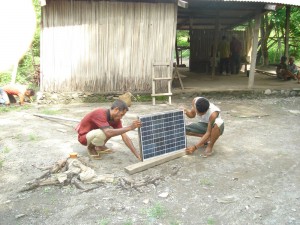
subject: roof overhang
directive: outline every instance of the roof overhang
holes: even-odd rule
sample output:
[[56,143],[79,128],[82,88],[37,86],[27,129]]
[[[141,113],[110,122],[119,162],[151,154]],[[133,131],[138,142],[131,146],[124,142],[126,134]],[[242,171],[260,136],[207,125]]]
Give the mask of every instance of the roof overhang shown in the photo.
[[[198,29],[215,29],[217,25],[221,29],[227,30],[246,23],[253,19],[258,14],[262,14],[268,11],[274,11],[283,4],[287,4],[286,1],[254,1],[232,0],[185,0],[188,4],[188,8],[178,7],[177,29],[181,30]],[[300,0],[299,3],[293,3],[293,5],[300,5]]]

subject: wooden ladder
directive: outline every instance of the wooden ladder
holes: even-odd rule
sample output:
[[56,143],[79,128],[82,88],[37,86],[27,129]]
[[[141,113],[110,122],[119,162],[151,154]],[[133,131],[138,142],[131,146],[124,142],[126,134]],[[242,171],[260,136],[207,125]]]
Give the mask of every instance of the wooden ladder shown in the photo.
[[183,89],[184,91],[184,88],[180,73],[179,74],[178,68],[176,63],[174,63],[173,66],[174,66],[173,75],[173,80],[176,79],[178,79],[180,83],[182,91]]
[[[152,95],[152,101],[153,105],[155,105],[155,101],[157,96],[168,96],[169,98],[169,103],[171,106],[171,98],[172,94],[171,89],[172,77],[171,72],[172,66],[171,68],[171,63],[156,62],[152,64],[152,92],[151,97]],[[168,92],[164,93],[156,93],[156,81],[162,81],[165,80],[168,82]],[[157,77],[155,74],[155,69],[157,68],[164,68],[168,71],[167,72],[166,76]]]

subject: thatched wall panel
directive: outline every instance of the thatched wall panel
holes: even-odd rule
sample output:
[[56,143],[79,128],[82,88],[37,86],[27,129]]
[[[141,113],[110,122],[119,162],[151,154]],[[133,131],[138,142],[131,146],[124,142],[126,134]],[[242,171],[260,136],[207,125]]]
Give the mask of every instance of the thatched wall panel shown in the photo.
[[109,93],[129,90],[134,91],[150,91],[152,78],[152,63],[156,61],[172,62],[172,54],[174,46],[176,26],[176,5],[172,4],[153,3],[145,3],[77,1],[47,1],[47,5],[43,9],[43,23],[41,49],[41,71],[42,75],[41,88],[45,91],[87,91]]

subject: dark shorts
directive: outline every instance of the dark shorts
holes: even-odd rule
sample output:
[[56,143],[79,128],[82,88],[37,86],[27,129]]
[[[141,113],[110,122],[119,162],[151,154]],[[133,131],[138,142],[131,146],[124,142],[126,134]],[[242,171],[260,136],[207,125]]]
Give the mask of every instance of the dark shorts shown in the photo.
[[[208,124],[203,122],[196,122],[198,123],[194,123],[187,125],[186,126],[186,132],[188,132],[200,134],[205,134],[207,130]],[[222,135],[224,131],[224,121],[222,119],[218,118],[217,118],[212,125],[213,128],[216,124],[219,127],[220,131],[220,135]]]

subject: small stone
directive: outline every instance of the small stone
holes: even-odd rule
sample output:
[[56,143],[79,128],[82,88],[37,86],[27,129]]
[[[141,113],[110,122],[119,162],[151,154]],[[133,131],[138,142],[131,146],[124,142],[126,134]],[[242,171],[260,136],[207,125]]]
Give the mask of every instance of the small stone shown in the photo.
[[148,204],[150,200],[148,199],[147,199],[143,200],[143,202],[144,204]]
[[25,214],[19,214],[14,217],[17,219],[25,216]]
[[268,90],[265,90],[264,94],[266,95],[270,95],[272,93],[270,89],[266,89]]
[[165,198],[168,197],[169,193],[168,192],[164,192],[160,194],[159,193],[159,197]]

